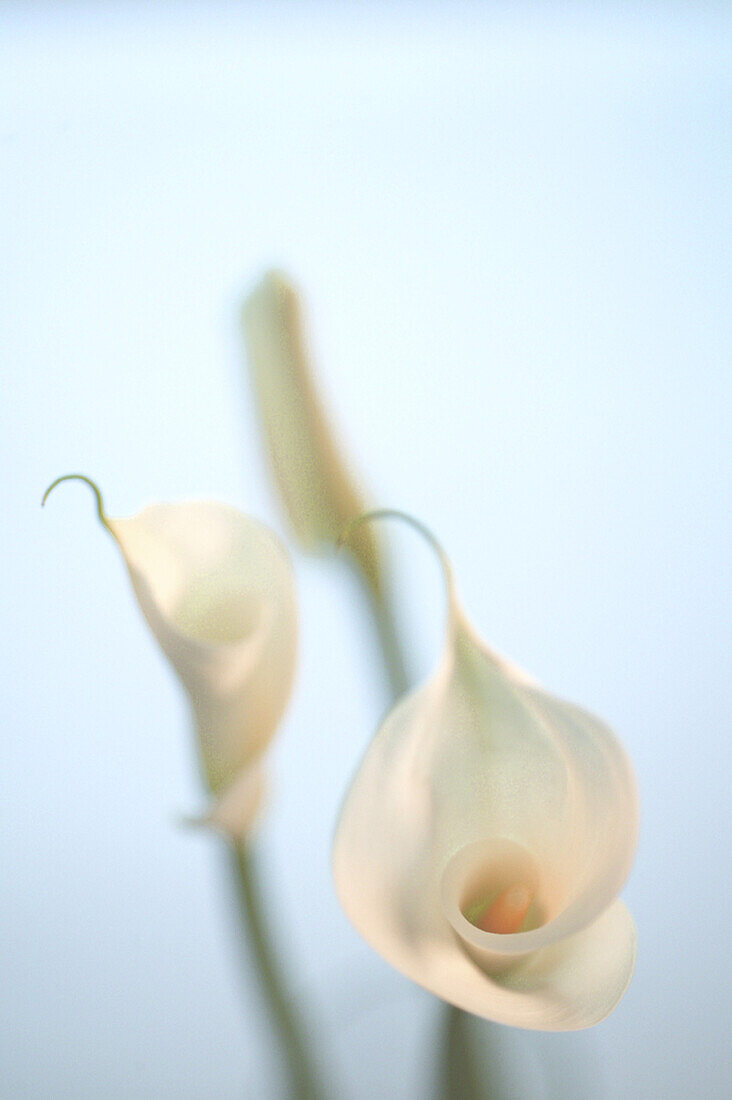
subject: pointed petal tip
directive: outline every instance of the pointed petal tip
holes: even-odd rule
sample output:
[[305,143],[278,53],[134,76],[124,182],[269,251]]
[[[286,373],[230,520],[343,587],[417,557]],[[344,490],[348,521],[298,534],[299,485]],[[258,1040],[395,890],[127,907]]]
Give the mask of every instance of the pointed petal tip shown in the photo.
[[114,536],[110,522],[105,512],[102,495],[100,490],[96,482],[85,474],[77,473],[72,473],[57,477],[48,487],[44,493],[41,502],[41,507],[44,507],[48,498],[58,485],[64,482],[71,481],[80,481],[87,485],[91,490],[94,496],[96,509],[98,518],[103,526]]

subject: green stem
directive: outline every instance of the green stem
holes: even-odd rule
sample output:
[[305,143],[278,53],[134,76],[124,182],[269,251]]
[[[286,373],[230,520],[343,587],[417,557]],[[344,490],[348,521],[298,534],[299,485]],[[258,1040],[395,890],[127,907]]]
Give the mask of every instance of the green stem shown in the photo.
[[385,668],[391,700],[395,701],[408,690],[409,680],[393,613],[393,605],[390,599],[382,593],[375,593],[372,588],[367,587],[370,610],[375,624]]
[[279,1038],[289,1078],[289,1096],[294,1100],[318,1100],[326,1094],[319,1084],[316,1071],[310,1060],[301,1024],[284,990],[284,985],[276,963],[276,956],[269,940],[256,886],[252,855],[242,843],[235,842],[231,844],[232,869],[239,903],[249,941],[248,957],[254,961],[273,1027]]
[[470,1016],[462,1010],[450,1005],[444,1005],[442,1012],[442,1043],[440,1061],[438,1065],[435,1100],[486,1100],[489,1095],[485,1088],[486,1082],[482,1077],[480,1067],[477,1063],[469,1028]]

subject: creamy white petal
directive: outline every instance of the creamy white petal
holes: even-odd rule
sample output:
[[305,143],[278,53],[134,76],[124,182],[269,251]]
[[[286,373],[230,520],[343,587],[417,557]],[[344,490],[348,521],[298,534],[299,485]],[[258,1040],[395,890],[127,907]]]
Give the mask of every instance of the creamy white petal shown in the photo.
[[[361,494],[329,424],[313,382],[298,296],[289,282],[278,272],[267,273],[245,302],[242,311],[243,331],[256,399],[273,476],[294,533],[305,548],[312,550],[331,549],[346,525],[366,509]],[[372,588],[378,589],[381,582],[378,548],[374,532],[362,526],[349,541],[349,547]]]
[[[608,1013],[627,987],[634,956],[634,931],[626,911],[612,903],[629,870],[636,842],[637,816],[634,780],[626,756],[612,733],[596,718],[551,696],[481,643],[461,615],[451,591],[449,632],[441,662],[431,680],[397,705],[376,734],[346,798],[336,832],[333,861],[336,890],[345,911],[360,933],[395,967],[446,1000],[500,1022],[549,1030],[589,1026]],[[493,898],[515,885],[526,889],[532,900],[521,930],[507,934],[482,931],[464,915],[483,899]]]
[[262,786],[260,756],[275,731],[289,698],[294,675],[297,626],[296,605],[291,565],[282,544],[267,528],[233,508],[209,501],[151,505],[132,518],[110,519],[104,513],[97,488],[85,478],[95,492],[100,518],[113,536],[123,556],[140,609],[187,692],[190,701],[208,785],[216,800],[204,819],[234,834],[246,831],[260,801]]

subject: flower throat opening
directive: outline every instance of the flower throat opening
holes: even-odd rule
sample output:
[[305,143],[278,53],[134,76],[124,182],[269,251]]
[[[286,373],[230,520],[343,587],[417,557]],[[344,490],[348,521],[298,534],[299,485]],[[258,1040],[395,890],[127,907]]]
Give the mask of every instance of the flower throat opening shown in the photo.
[[468,921],[481,931],[497,934],[510,934],[525,930],[522,926],[526,923],[532,900],[532,894],[528,887],[519,882],[489,894],[483,894],[468,905],[464,911],[464,915]]

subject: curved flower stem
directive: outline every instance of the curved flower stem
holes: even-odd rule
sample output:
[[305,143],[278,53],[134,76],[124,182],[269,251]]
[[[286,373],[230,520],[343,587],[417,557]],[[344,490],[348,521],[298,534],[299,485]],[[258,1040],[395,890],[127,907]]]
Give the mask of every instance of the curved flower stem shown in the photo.
[[409,683],[408,676],[396,626],[391,600],[381,592],[375,592],[371,587],[365,586],[370,609],[376,628],[383,658],[391,697],[395,701],[408,690]]
[[285,1058],[289,1081],[289,1096],[294,1100],[321,1100],[326,1094],[318,1082],[317,1074],[308,1054],[307,1044],[300,1022],[284,989],[275,954],[268,937],[256,887],[252,855],[241,842],[233,842],[231,846],[232,868],[237,895],[249,942],[248,957],[254,962],[267,1003],[271,1023],[277,1035]]

